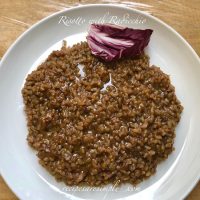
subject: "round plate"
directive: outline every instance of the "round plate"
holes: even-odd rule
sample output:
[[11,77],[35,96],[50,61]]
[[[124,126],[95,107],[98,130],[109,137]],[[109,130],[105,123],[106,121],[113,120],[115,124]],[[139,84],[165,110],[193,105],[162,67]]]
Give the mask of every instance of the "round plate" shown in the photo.
[[[0,166],[1,174],[7,183],[20,199],[41,200],[52,199],[106,199],[110,200],[115,199],[124,199],[128,200],[141,199],[181,199],[187,195],[199,179],[200,171],[200,155],[199,146],[200,142],[199,127],[200,93],[199,87],[200,83],[200,62],[198,56],[185,40],[176,32],[167,25],[156,18],[139,11],[123,7],[110,5],[88,5],[69,9],[55,14],[43,20],[32,27],[27,31],[12,45],[3,58],[1,62],[0,73],[0,134],[1,138],[0,143]],[[61,183],[56,182],[54,178],[42,167],[38,163],[36,153],[28,146],[26,141],[27,131],[25,115],[23,111],[23,103],[21,94],[21,90],[27,74],[41,62],[53,49],[60,48],[62,39],[67,39],[68,46],[85,39],[85,35],[91,22],[103,23],[107,22],[114,23],[135,28],[150,28],[154,30],[149,46],[146,50],[150,57],[150,62],[160,67],[165,73],[169,74],[172,82],[176,89],[176,93],[184,108],[181,120],[176,130],[175,151],[171,154],[167,160],[163,162],[158,166],[156,174],[136,187],[131,187],[127,184],[117,188],[109,186],[102,188],[70,188]]]

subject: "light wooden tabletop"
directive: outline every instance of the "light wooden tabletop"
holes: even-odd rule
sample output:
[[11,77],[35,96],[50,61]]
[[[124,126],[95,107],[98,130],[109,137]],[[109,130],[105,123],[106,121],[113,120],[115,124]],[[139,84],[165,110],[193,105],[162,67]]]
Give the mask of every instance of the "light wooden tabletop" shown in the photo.
[[[80,4],[97,3],[107,3],[111,2],[120,3],[126,4],[133,8],[139,9],[147,12],[159,18],[171,26],[183,36],[191,45],[194,48],[198,55],[200,55],[200,0],[133,0],[129,1],[117,0],[81,0],[53,0],[36,0],[32,1],[26,0],[0,0],[0,57],[2,57],[8,48],[15,40],[18,36],[33,24],[38,21],[47,16],[53,13],[67,8],[76,5]],[[16,200],[17,198],[5,183],[3,179],[0,176],[0,200]],[[187,198],[187,200],[196,200],[200,199],[200,181]]]

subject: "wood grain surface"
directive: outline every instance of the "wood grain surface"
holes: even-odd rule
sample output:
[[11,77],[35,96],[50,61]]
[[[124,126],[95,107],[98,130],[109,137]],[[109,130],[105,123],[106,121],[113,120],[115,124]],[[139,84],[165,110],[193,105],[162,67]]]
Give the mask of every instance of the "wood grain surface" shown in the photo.
[[[198,55],[200,55],[200,0],[134,0],[130,1],[116,0],[82,0],[77,1],[73,0],[36,0],[32,1],[26,0],[0,0],[0,57],[2,57],[8,48],[16,39],[19,35],[36,22],[49,15],[53,13],[79,4],[98,3],[119,3],[128,5],[130,7],[145,11],[159,18],[171,26],[185,38],[191,45],[194,48]],[[5,183],[3,179],[0,176],[0,200],[14,200],[18,199]],[[189,200],[200,200],[200,181],[186,199]]]

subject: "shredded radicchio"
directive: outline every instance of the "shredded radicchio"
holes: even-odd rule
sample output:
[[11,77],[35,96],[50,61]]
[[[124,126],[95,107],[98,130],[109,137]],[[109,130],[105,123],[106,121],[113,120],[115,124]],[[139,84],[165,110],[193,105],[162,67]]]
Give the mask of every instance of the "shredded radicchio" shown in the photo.
[[87,39],[87,41],[93,55],[94,55],[101,58],[106,61],[111,61],[119,59],[123,57],[131,57],[139,55],[143,52],[144,49],[148,44],[150,40],[150,37],[153,31],[154,30],[148,29],[144,30],[128,28],[129,27],[123,27],[111,24],[91,24],[88,34]]

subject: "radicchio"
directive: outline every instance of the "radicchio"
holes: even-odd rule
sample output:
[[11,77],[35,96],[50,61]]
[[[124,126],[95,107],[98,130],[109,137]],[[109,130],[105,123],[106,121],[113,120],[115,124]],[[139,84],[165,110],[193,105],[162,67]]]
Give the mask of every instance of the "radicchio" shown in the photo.
[[101,58],[106,61],[111,61],[119,59],[123,57],[133,57],[141,54],[146,46],[147,46],[150,40],[150,37],[153,31],[154,30],[148,29],[144,30],[138,29],[134,29],[126,27],[123,27],[111,24],[91,24],[88,34],[87,39],[87,41],[93,55],[94,55]]

